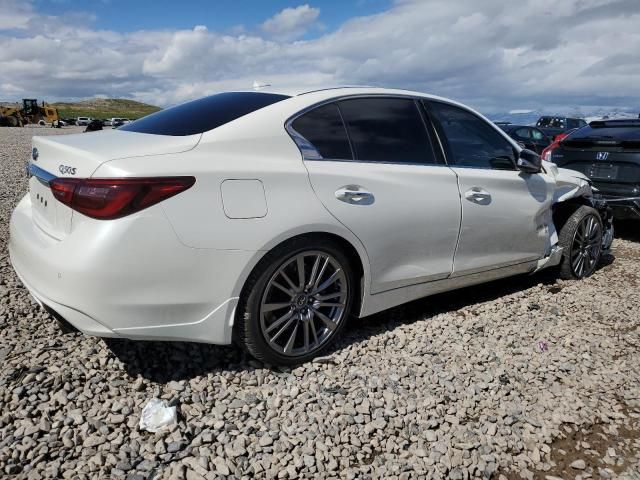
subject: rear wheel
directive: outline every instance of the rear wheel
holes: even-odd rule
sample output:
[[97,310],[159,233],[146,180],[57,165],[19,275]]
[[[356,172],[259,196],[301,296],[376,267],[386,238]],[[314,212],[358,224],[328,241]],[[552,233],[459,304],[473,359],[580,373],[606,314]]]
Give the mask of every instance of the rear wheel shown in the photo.
[[301,363],[318,355],[332,344],[343,328],[352,305],[355,291],[354,273],[346,256],[337,244],[329,240],[300,239],[276,249],[267,255],[249,278],[239,305],[236,320],[236,337],[244,348],[257,359],[273,364],[290,365]]
[[596,210],[587,206],[580,206],[568,219],[560,231],[559,244],[563,249],[563,255],[560,267],[560,276],[564,279],[580,279],[590,276],[595,270],[602,254],[603,234],[603,226],[600,216]]

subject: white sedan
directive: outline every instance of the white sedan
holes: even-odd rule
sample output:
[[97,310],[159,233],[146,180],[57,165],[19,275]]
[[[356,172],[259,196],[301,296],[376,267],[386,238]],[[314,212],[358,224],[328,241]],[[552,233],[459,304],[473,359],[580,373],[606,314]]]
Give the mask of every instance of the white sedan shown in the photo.
[[414,92],[376,88],[339,88],[280,93],[260,91],[222,93],[158,112],[120,128],[93,134],[34,138],[28,192],[12,214],[10,248],[12,264],[27,288],[44,308],[89,335],[138,339],[182,340],[226,344],[235,340],[256,357],[271,364],[294,364],[315,357],[336,339],[349,315],[364,316],[428,295],[556,265],[565,279],[590,276],[613,237],[606,206],[594,199],[586,176],[560,169],[525,150],[480,114],[456,102]]

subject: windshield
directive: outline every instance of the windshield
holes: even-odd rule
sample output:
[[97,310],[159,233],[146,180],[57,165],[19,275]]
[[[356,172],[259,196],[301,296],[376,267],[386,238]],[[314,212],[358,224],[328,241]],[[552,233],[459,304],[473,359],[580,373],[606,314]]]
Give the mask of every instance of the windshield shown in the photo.
[[176,136],[183,136],[201,133],[211,130],[243,116],[267,106],[288,98],[288,96],[275,94],[256,92],[229,92],[214,95],[189,102],[157,112],[122,126],[119,130],[150,134]]
[[538,121],[536,125],[537,127],[548,128],[565,128],[565,119],[560,117],[541,117]]

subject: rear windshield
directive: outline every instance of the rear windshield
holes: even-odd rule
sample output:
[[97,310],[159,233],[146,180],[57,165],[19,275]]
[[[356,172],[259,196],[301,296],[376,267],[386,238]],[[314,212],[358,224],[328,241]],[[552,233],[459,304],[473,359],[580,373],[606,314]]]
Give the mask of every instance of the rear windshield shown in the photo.
[[602,147],[609,146],[636,149],[640,148],[640,125],[636,126],[624,126],[613,126],[595,127],[587,126],[580,129],[562,142],[564,145],[577,148]]
[[154,113],[119,128],[119,130],[159,135],[180,136],[192,135],[209,131],[236,119],[267,106],[288,98],[288,96],[275,94],[256,92],[229,92],[218,94],[189,102]]
[[548,128],[565,128],[565,119],[560,117],[541,117],[536,124],[537,127]]

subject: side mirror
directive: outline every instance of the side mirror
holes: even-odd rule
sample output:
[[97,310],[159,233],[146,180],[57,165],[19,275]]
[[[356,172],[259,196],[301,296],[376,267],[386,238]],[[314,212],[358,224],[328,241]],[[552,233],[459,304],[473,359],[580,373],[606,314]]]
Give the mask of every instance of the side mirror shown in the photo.
[[536,153],[527,149],[521,150],[517,162],[517,168],[521,171],[527,173],[539,173],[542,168],[542,161],[540,156]]

